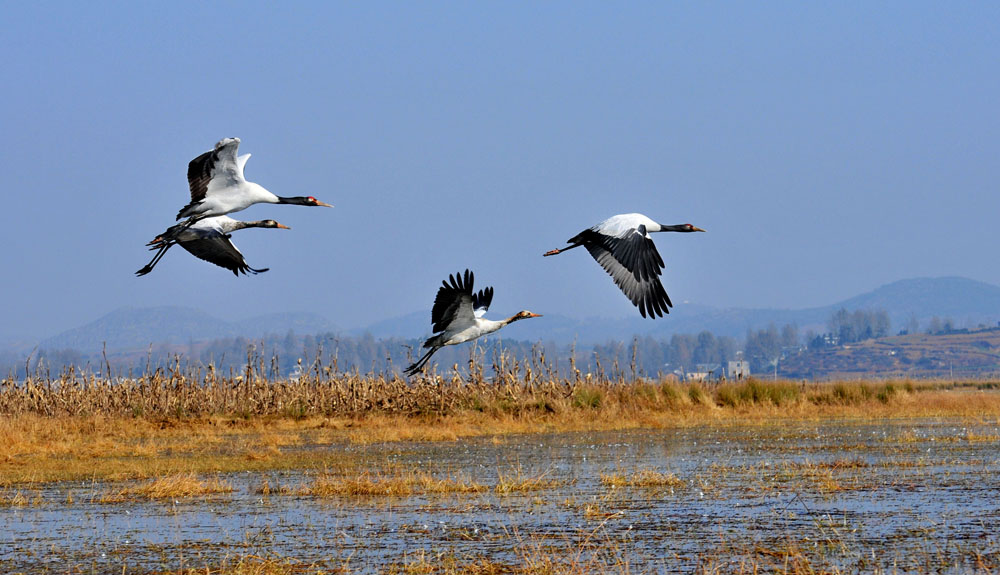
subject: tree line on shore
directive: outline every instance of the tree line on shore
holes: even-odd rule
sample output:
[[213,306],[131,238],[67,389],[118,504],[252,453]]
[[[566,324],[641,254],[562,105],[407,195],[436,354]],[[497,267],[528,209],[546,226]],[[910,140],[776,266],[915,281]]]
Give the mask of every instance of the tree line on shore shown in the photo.
[[[668,338],[636,337],[631,341],[612,341],[589,345],[564,344],[511,340],[496,336],[478,344],[442,348],[435,357],[438,372],[466,369],[473,358],[500,369],[510,369],[514,365],[533,365],[565,378],[590,373],[619,373],[647,377],[687,373],[706,366],[722,366],[739,358],[748,361],[753,372],[769,372],[785,354],[889,336],[891,321],[886,310],[838,310],[833,313],[823,335],[810,330],[803,335],[793,323],[748,331],[743,341],[705,331],[695,334],[675,334]],[[253,339],[233,337],[183,345],[154,344],[144,351],[116,352],[105,356],[102,350],[89,353],[79,350],[35,350],[30,355],[0,354],[0,376],[18,377],[44,370],[54,374],[68,366],[116,375],[140,374],[180,362],[188,366],[213,366],[216,370],[239,371],[252,361],[266,361],[268,370],[279,376],[292,376],[313,369],[366,373],[399,370],[418,356],[422,339],[376,338],[370,335],[348,336],[331,333],[300,335],[290,332]],[[929,323],[928,332],[941,333],[954,329],[952,320],[937,320]]]

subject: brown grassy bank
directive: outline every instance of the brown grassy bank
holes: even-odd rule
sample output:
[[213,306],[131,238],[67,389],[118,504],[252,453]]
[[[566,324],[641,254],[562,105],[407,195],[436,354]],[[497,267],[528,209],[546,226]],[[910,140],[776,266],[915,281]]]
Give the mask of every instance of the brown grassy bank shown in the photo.
[[791,419],[933,417],[1000,418],[1000,383],[987,381],[955,382],[847,382],[815,383],[750,381],[709,385],[616,378],[564,380],[534,375],[528,370],[487,381],[481,376],[420,379],[410,382],[391,376],[329,375],[320,373],[298,379],[271,381],[250,371],[236,377],[220,378],[210,370],[202,373],[160,372],[147,378],[114,381],[69,373],[53,380],[0,381],[0,485],[71,479],[127,479],[156,477],[169,474],[325,467],[350,464],[334,450],[296,449],[300,446],[411,440],[447,441],[465,437],[520,433],[679,427],[699,425],[766,425]]

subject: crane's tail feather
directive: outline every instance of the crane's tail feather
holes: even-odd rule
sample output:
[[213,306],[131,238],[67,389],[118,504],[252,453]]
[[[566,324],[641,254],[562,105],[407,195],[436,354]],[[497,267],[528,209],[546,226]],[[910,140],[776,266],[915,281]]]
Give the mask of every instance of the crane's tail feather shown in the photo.
[[235,276],[239,276],[240,272],[246,275],[257,275],[257,274],[269,271],[269,268],[265,268],[257,269],[250,267],[244,264],[242,267],[231,268]]

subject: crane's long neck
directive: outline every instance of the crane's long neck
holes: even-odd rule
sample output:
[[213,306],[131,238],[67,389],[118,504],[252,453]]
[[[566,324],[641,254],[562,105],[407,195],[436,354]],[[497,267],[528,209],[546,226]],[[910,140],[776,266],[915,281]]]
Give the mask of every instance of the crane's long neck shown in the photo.
[[234,231],[247,228],[262,227],[268,227],[268,223],[263,220],[258,221],[236,221],[233,225],[230,231]]
[[648,230],[654,232],[701,232],[705,231],[697,226],[693,226],[690,224],[682,224],[674,226],[665,226],[661,224],[657,224],[661,228],[657,230]]
[[281,204],[304,205],[311,205],[308,197],[304,197],[300,196],[296,197],[286,197],[276,196],[277,200],[275,203]]
[[514,315],[499,322],[502,326],[504,326],[519,320],[526,319],[527,317],[519,313]]
[[244,229],[250,227],[258,227],[257,225],[259,222],[234,221],[230,226],[224,226],[224,231],[227,233],[238,230]]
[[699,228],[687,224],[675,225],[667,225],[657,224],[660,229],[648,229],[649,232],[686,232],[705,231]]

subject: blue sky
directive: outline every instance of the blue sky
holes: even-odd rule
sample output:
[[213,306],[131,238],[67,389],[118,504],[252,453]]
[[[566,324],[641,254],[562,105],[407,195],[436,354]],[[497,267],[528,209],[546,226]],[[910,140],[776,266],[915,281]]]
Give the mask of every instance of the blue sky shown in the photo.
[[[1,6],[0,181],[4,199],[0,217],[0,339],[41,337],[85,322],[121,306],[186,305],[234,319],[275,311],[311,309],[348,328],[430,307],[437,285],[446,274],[468,267],[496,290],[492,313],[503,315],[522,309],[575,316],[632,316],[636,311],[584,251],[543,259],[540,254],[611,214],[638,211],[664,223],[694,223],[708,234],[658,234],[655,239],[667,263],[665,285],[675,303],[792,308],[826,304],[904,277],[960,275],[1000,285],[997,247],[1000,74],[1000,7],[991,3],[332,3],[269,5],[262,3],[7,3]],[[242,138],[241,153],[252,152],[246,176],[280,195],[313,195],[337,207],[254,206],[236,217],[279,220],[293,231],[247,230],[233,237],[252,266],[272,268],[266,275],[236,278],[177,249],[146,278],[132,277],[150,256],[143,247],[187,203],[186,162],[229,135]]]

